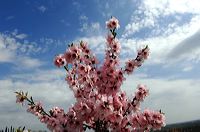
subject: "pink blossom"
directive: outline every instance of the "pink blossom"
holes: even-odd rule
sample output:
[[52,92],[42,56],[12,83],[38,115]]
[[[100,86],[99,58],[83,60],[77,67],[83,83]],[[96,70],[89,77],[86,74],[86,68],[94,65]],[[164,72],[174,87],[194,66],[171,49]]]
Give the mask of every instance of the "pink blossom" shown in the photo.
[[128,60],[130,61],[126,62],[125,70],[127,73],[128,74],[132,73],[135,68],[136,64],[135,66],[135,61],[133,60]]
[[153,129],[157,130],[155,129],[161,129],[161,127],[165,126],[165,118],[163,114],[159,112],[155,112],[157,111],[153,112],[152,117],[152,121],[151,121]]
[[47,122],[49,119],[50,118],[46,115],[44,115],[40,117],[40,121],[43,123],[47,123]]
[[138,84],[137,92],[136,90],[135,96],[137,100],[143,101],[145,97],[149,94],[149,91],[146,87],[146,86],[140,84],[139,86]]
[[119,22],[115,17],[113,17],[108,21],[106,21],[106,25],[108,29],[114,29],[114,28],[118,29],[120,27]]
[[121,127],[124,128],[126,127],[129,122],[129,121],[128,117],[123,117],[121,124]]
[[64,57],[67,63],[72,63],[73,62],[72,53],[70,52],[66,52],[64,55]]
[[149,55],[149,47],[147,45],[145,48],[138,50],[138,55],[143,56],[144,59],[147,59]]
[[70,44],[65,53],[57,55],[54,60],[54,64],[58,67],[64,66],[66,74],[65,80],[74,94],[75,100],[75,104],[71,106],[66,113],[63,108],[53,107],[50,111],[46,112],[40,102],[34,102],[32,98],[28,98],[27,95],[22,92],[16,92],[16,102],[19,103],[28,102],[28,107],[27,111],[38,117],[41,122],[46,124],[49,130],[55,132],[62,132],[67,131],[72,132],[81,132],[88,128],[98,131],[114,131],[119,132],[142,131],[149,131],[152,129],[159,129],[165,125],[165,118],[163,113],[146,109],[142,112],[140,108],[142,102],[147,96],[149,92],[145,85],[138,85],[135,94],[132,99],[128,98],[125,92],[120,89],[126,76],[125,74],[131,74],[136,68],[141,66],[144,61],[149,57],[149,48],[147,46],[139,50],[135,59],[128,60],[125,64],[125,68],[120,68],[119,63],[119,55],[121,47],[119,41],[116,37],[117,33],[115,31],[120,27],[119,22],[115,17],[113,17],[105,23],[110,32],[106,38],[107,46],[105,52],[105,58],[102,63],[102,66],[96,66],[100,63],[89,48],[86,42],[81,41],[79,45]]
[[108,46],[111,45],[114,39],[114,36],[112,34],[108,34],[106,39],[107,41]]
[[140,127],[144,129],[147,128],[148,124],[148,119],[144,116],[142,115],[144,114],[138,114],[137,117],[138,125],[139,123]]
[[64,54],[60,54],[56,56],[54,60],[54,64],[59,67],[64,66],[66,63],[66,61],[63,55]]
[[120,101],[119,97],[116,95],[113,97],[113,105],[115,109],[118,109],[122,107],[123,105]]

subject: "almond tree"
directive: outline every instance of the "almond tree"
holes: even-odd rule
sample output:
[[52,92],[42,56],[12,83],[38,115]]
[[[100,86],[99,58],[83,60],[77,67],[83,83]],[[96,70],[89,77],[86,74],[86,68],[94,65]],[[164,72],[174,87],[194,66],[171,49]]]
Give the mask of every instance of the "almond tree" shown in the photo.
[[125,67],[119,69],[119,63],[120,43],[116,36],[117,35],[116,31],[119,27],[119,21],[114,17],[105,23],[109,31],[109,32],[106,38],[106,43],[107,47],[105,51],[105,58],[102,66],[98,67],[97,66],[99,62],[92,52],[88,47],[87,43],[82,41],[78,44],[70,44],[66,52],[62,54],[57,55],[54,60],[54,64],[58,67],[63,67],[66,71],[66,80],[76,99],[76,103],[66,112],[61,108],[55,107],[48,112],[45,111],[41,103],[34,101],[32,97],[28,97],[28,93],[24,93],[23,91],[17,92],[16,91],[17,103],[29,102],[27,111],[38,117],[41,122],[46,124],[49,130],[56,132],[65,132],[63,131],[74,132],[84,131],[87,129],[92,129],[97,132],[103,132],[114,131],[118,132],[141,131],[147,131],[159,129],[165,125],[165,118],[163,112],[146,109],[142,112],[140,109],[140,104],[149,93],[149,92],[145,85],[138,85],[135,95],[132,99],[128,99],[125,92],[120,89],[122,84],[125,79],[125,75],[130,75],[134,70],[142,65],[145,59],[147,59],[149,54],[149,47],[147,46],[139,50],[135,59],[127,61]]

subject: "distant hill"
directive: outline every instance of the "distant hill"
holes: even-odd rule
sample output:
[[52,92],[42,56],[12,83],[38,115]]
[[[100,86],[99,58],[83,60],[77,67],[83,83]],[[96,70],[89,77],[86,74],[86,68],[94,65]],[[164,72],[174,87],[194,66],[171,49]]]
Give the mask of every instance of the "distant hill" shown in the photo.
[[157,132],[200,132],[200,120],[197,120],[193,121],[185,122],[181,123],[171,124],[167,125],[159,131],[154,131]]

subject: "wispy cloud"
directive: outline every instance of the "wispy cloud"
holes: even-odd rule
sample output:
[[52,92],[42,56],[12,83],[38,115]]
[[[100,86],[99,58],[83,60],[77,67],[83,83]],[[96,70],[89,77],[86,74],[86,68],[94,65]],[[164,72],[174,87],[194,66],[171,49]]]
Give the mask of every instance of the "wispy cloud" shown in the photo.
[[25,34],[20,34],[16,35],[16,38],[21,39],[23,39],[27,37],[27,35]]
[[11,33],[9,34],[13,35],[11,36],[17,39],[24,39],[28,37],[28,35],[23,33],[18,33],[20,32],[16,29]]
[[79,30],[82,32],[84,32],[84,35],[89,36],[93,36],[100,35],[102,31],[101,26],[100,28],[100,23],[98,22],[90,22],[87,16],[83,15],[82,14],[79,18],[81,27],[80,28]]
[[[200,12],[200,10],[198,6],[200,3],[200,1],[196,0],[189,1],[187,0],[176,1],[168,0],[158,1],[160,0],[146,0],[143,2],[145,7],[149,9],[149,10],[152,9],[159,11],[159,14],[165,14],[163,15],[173,14],[178,12],[179,13],[186,13],[190,12],[191,13],[195,13],[199,14]],[[151,11],[154,12],[156,11]]]
[[86,21],[88,20],[88,17],[84,15],[82,15],[78,18],[81,20]]
[[83,23],[82,27],[80,29],[81,32],[86,32],[86,33],[91,35],[95,35],[95,33],[99,33],[101,29],[100,27],[100,23],[96,22],[91,22],[93,23],[88,24],[90,23]]
[[[107,19],[108,18],[109,18],[114,15],[117,17],[117,16],[121,16],[121,17],[125,16],[131,12],[132,12],[132,9],[128,7],[130,7],[130,4],[133,9],[133,5],[137,4],[135,3],[137,2],[133,3],[132,0],[128,1],[116,0],[111,0],[107,1],[101,0],[95,0],[96,5],[98,5],[97,7],[99,12],[103,17]],[[126,9],[129,11],[124,14],[123,12],[125,11],[126,11]],[[122,10],[124,11],[122,12],[121,12]]]
[[72,3],[74,7],[78,10],[80,9],[81,5],[78,1],[73,1],[73,3]]
[[34,51],[38,51],[36,47],[30,43],[28,44],[24,44],[19,42],[18,39],[25,39],[23,38],[27,35],[22,35],[24,34],[18,36],[18,34],[14,34],[14,38],[12,35],[4,34],[1,33],[0,36],[0,63],[7,63],[16,64],[14,65],[21,67],[23,64],[23,68],[29,68],[38,67],[42,65],[44,63],[39,60],[31,57],[27,55],[26,56],[26,52]]
[[[199,24],[200,18],[200,13],[196,13],[199,8],[188,3],[188,7],[186,6],[188,2],[184,1],[181,5],[180,3],[181,7],[173,8],[171,7],[178,5],[176,2],[169,1],[155,2],[158,4],[153,4],[154,2],[150,0],[145,0],[147,1],[142,2],[138,9],[133,13],[132,20],[128,23],[122,36],[122,42],[130,42],[133,44],[126,44],[133,52],[133,45],[137,46],[142,44],[149,45],[151,51],[150,55],[151,59],[146,62],[153,64],[165,64],[167,65],[174,64],[181,60],[184,61],[192,60],[199,61],[199,57],[200,51],[198,47],[199,35],[198,31],[200,28]],[[180,18],[174,18],[174,21],[170,22],[165,22],[166,26],[162,23],[160,23],[161,20],[165,20],[165,17],[170,17],[170,15],[176,15],[176,13],[183,13],[181,17],[184,16],[184,13],[192,13],[191,17],[186,21],[185,19],[181,24],[178,22]],[[132,35],[138,32],[147,34],[145,37],[141,35],[141,36],[137,34],[137,38],[133,38]],[[195,51],[191,55],[190,51]],[[183,9],[184,10],[180,10],[180,8]],[[183,54],[185,54],[183,58]]]
[[[189,13],[187,14],[192,14],[194,17],[198,15],[200,15],[200,10],[197,5],[200,4],[198,1],[199,0],[193,0],[192,2],[187,0],[178,1],[166,0],[161,1],[157,0],[143,0],[145,1],[141,1],[139,5],[132,15],[131,20],[127,25],[125,28],[125,33],[124,31],[123,37],[130,37],[134,34],[145,28],[154,29],[156,28],[158,30],[162,27],[164,23],[159,23],[160,21],[160,19],[164,19],[171,16],[172,17],[177,14],[181,14],[183,15]],[[178,20],[178,17],[176,17],[176,20]]]
[[63,19],[62,19],[59,21],[67,27],[71,26],[70,25],[70,23]]
[[43,5],[42,5],[38,7],[38,10],[42,12],[43,13],[47,10],[47,9],[48,8]]
[[14,19],[16,17],[14,16],[8,16],[8,18],[7,16],[5,20],[8,20],[6,21]]

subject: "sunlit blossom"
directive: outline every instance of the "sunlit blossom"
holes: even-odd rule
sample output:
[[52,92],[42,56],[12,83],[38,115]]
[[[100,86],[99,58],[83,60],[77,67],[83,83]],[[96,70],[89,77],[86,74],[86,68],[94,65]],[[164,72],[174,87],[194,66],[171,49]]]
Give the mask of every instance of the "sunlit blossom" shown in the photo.
[[41,122],[46,124],[49,130],[55,132],[62,132],[66,131],[81,132],[86,130],[87,128],[96,131],[115,131],[119,132],[142,131],[149,131],[152,129],[158,130],[165,125],[165,118],[163,113],[159,111],[154,111],[147,109],[142,112],[140,108],[141,102],[149,95],[149,91],[145,85],[138,85],[135,94],[132,99],[129,100],[125,92],[121,90],[121,86],[126,76],[132,73],[137,68],[141,66],[144,61],[149,57],[149,50],[148,46],[139,50],[135,59],[128,60],[123,68],[119,67],[119,55],[121,47],[119,42],[116,37],[115,29],[119,29],[119,21],[114,17],[113,17],[105,23],[110,32],[106,38],[106,43],[105,58],[102,65],[98,67],[97,65],[99,61],[93,54],[86,42],[81,41],[79,45],[71,44],[69,46],[65,53],[57,55],[54,60],[54,64],[58,67],[64,67],[66,71],[66,77],[65,79],[70,88],[73,92],[76,99],[75,103],[66,113],[63,108],[54,107],[48,112],[45,111],[41,103],[33,101],[32,97],[28,98],[27,95],[22,92],[16,92],[17,103],[22,103],[26,100],[28,103],[28,107],[27,111],[38,117]]

